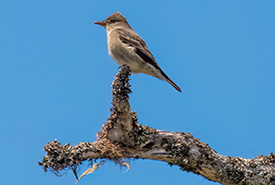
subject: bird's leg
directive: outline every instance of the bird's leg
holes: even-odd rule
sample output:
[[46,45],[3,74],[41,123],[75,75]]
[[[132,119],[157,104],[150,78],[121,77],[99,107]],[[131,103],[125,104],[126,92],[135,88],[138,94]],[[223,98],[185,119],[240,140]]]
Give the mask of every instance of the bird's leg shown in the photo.
[[128,66],[125,64],[123,65],[118,67],[117,69],[118,71],[122,68]]

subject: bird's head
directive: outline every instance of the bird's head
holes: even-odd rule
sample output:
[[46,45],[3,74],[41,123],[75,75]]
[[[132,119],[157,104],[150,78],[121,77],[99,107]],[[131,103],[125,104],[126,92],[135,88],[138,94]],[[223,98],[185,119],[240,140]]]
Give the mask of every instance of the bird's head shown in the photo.
[[125,17],[120,14],[122,13],[118,12],[115,12],[117,13],[114,13],[108,17],[103,21],[99,21],[95,22],[94,23],[104,27],[106,29],[110,29],[122,26],[130,27],[130,26]]

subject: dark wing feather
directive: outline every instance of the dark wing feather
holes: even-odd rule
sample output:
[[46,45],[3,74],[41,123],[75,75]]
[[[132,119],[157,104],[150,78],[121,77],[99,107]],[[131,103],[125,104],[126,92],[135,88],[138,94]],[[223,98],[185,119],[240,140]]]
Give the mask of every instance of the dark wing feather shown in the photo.
[[180,92],[181,92],[181,89],[164,73],[156,62],[153,56],[147,47],[146,44],[141,38],[138,34],[133,31],[131,32],[124,29],[117,29],[118,34],[120,39],[123,43],[135,48],[134,50],[136,54],[146,62],[150,64],[160,71],[160,72],[167,82],[169,83]]
[[135,33],[134,34],[127,31],[127,30],[117,29],[118,32],[120,40],[125,44],[126,44],[135,48],[134,52],[146,62],[150,64],[160,71],[164,77],[167,77],[166,73],[165,75],[164,73],[156,62],[153,56],[149,50],[148,49],[145,42],[142,40],[140,36]]

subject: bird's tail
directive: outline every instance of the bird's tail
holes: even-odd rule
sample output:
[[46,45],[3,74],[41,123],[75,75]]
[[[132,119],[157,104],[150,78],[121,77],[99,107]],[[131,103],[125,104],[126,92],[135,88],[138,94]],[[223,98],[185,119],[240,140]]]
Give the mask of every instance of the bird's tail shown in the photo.
[[165,80],[169,83],[177,90],[180,92],[183,92],[181,90],[171,79],[167,78]]
[[181,89],[168,77],[161,69],[161,74],[163,75],[164,79],[165,80],[170,84],[177,90],[180,92],[182,92]]

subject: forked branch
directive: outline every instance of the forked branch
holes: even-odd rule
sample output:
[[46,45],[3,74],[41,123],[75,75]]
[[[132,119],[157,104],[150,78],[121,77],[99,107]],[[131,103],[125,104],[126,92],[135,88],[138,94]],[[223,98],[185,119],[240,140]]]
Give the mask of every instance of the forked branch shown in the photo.
[[143,126],[137,123],[136,113],[131,110],[129,102],[129,93],[131,93],[129,82],[130,71],[127,66],[123,66],[116,76],[112,84],[113,90],[112,112],[107,122],[103,125],[101,130],[97,135],[97,140],[91,143],[80,143],[74,147],[67,144],[63,146],[57,141],[47,143],[44,148],[47,153],[42,162],[38,162],[44,169],[44,171],[50,170],[56,173],[68,168],[73,170],[84,161],[98,159],[108,159],[120,164],[125,159],[137,158],[158,160],[166,162],[171,165],[177,165],[184,171],[193,172],[213,181],[228,185],[275,185],[275,155],[271,153],[269,156],[258,156],[252,159],[246,159],[239,157],[224,156],[219,154],[205,143],[195,138],[190,134],[179,132],[178,133],[162,131]]

